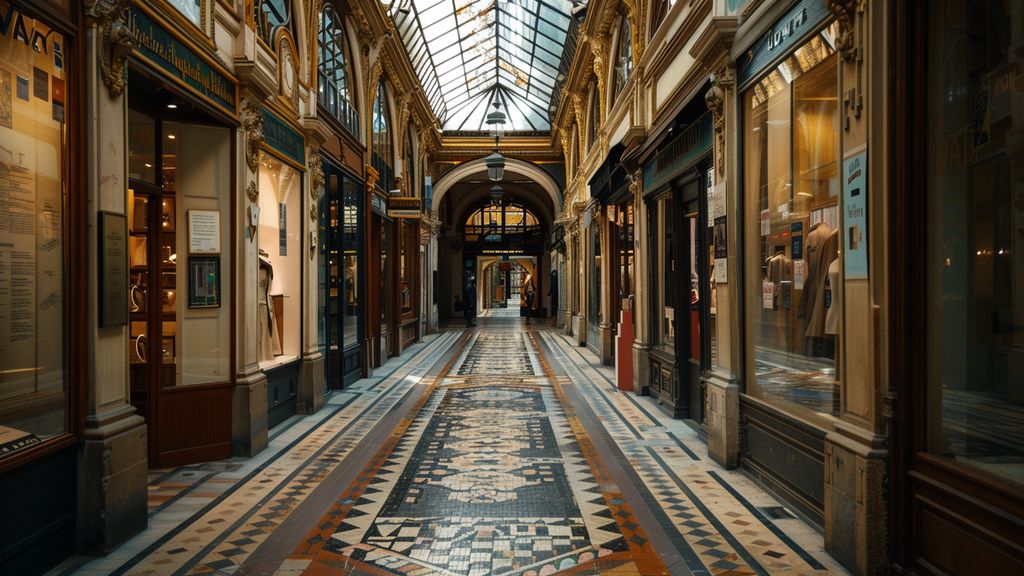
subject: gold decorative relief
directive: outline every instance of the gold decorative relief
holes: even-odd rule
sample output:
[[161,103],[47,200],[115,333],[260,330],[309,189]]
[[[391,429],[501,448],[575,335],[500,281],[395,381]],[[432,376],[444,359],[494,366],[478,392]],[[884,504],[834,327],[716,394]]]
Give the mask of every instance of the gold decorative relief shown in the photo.
[[246,163],[251,172],[258,172],[258,164],[261,146],[264,139],[263,126],[263,113],[260,105],[252,101],[246,100],[241,110],[240,119],[242,127],[245,132],[245,140],[246,146],[245,151]]
[[123,93],[127,79],[126,61],[135,46],[128,22],[129,0],[85,0],[85,9],[88,25],[96,28],[99,41],[98,52],[99,65],[102,79],[112,97],[118,97]]
[[316,219],[316,205],[319,199],[320,193],[324,183],[324,178],[323,161],[319,153],[319,148],[307,144],[306,150],[307,166],[307,172],[310,182],[310,196],[314,207],[311,214],[311,218],[315,223]]
[[258,201],[259,193],[259,189],[257,184],[255,180],[251,180],[248,185],[246,189],[246,193],[248,198],[252,203],[256,203]]

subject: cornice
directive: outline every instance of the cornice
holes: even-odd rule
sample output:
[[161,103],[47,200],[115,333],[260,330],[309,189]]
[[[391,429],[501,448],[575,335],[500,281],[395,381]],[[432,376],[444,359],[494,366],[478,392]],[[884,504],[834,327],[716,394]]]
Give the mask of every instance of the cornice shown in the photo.
[[721,16],[710,18],[688,53],[698,62],[703,62],[708,69],[716,69],[720,60],[728,60],[739,23],[736,17]]
[[700,26],[711,13],[712,5],[712,0],[696,0],[690,5],[691,10],[687,13],[678,29],[663,48],[658,49],[649,67],[650,75],[655,78],[660,78],[671,63],[682,51],[686,44],[696,32]]

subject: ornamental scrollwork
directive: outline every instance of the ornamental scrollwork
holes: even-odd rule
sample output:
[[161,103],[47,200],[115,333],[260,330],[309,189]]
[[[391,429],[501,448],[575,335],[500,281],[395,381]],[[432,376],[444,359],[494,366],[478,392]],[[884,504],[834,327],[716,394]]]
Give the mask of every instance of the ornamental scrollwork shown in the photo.
[[[306,149],[307,167],[307,171],[310,182],[310,197],[314,206],[317,204],[324,183],[325,177],[323,167],[323,161],[319,153],[319,149],[313,146],[307,145]],[[315,209],[311,216],[312,220],[316,221]]]
[[860,0],[828,0],[828,9],[836,18],[838,25],[838,29],[837,48],[843,60],[848,61],[852,60],[855,54],[854,23],[854,19]]
[[257,172],[260,152],[264,137],[263,114],[261,106],[251,101],[247,100],[242,108],[240,116],[241,124],[246,133],[245,138],[246,147],[245,151],[246,163],[251,172]]
[[713,124],[713,128],[715,139],[715,162],[719,176],[724,175],[724,103],[725,99],[722,89],[719,87],[717,75],[712,75],[711,82],[711,86],[705,95],[705,101],[708,109],[712,114]]
[[101,77],[111,96],[117,98],[123,93],[127,80],[126,62],[134,47],[134,40],[129,23],[130,0],[85,0],[85,10],[89,25],[96,28],[99,41],[98,56]]

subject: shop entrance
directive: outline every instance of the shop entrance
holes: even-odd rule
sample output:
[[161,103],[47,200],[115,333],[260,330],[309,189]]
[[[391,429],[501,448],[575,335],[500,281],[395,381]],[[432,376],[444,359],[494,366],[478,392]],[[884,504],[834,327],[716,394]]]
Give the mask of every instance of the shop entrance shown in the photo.
[[361,345],[363,339],[364,279],[360,272],[359,262],[363,259],[363,187],[358,181],[325,161],[325,179],[326,193],[321,199],[320,220],[322,238],[320,242],[321,274],[323,279],[322,294],[324,311],[320,316],[323,324],[321,341],[326,359],[327,389],[341,389],[361,377],[363,356]]
[[682,344],[676,357],[686,359],[679,363],[681,367],[682,393],[689,410],[688,417],[700,425],[704,422],[704,402],[706,386],[701,377],[703,371],[708,365],[705,359],[709,352],[707,328],[710,316],[710,287],[708,275],[703,272],[709,269],[707,261],[709,256],[706,218],[699,192],[703,189],[700,178],[695,176],[683,183],[682,194],[683,242],[685,247],[681,253],[684,261],[681,270],[688,270],[688,281],[680,282],[680,288],[687,292],[679,295],[680,309],[686,316],[679,321],[684,330],[679,339]]
[[129,236],[129,315],[130,401],[147,421],[149,464],[154,467],[167,467],[231,456],[231,298],[230,267],[231,129],[214,125],[186,105],[167,100],[163,108],[153,107],[159,92],[147,98],[145,82],[131,80],[140,101],[130,100],[128,117],[129,171],[127,207]]

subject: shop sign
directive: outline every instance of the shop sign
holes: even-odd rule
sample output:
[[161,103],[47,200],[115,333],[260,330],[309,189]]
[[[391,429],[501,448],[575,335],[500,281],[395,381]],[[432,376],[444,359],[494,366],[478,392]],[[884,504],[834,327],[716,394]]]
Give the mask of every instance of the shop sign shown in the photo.
[[743,85],[756,76],[780,57],[786,54],[810,33],[818,29],[831,15],[825,3],[821,0],[802,0],[794,6],[762,36],[738,62],[737,71],[738,84]]
[[265,107],[263,111],[264,129],[264,141],[265,145],[301,166],[305,166],[305,141],[302,135]]
[[392,218],[419,218],[421,214],[421,200],[417,197],[406,197],[396,196],[387,198],[387,215]]
[[232,78],[214,68],[209,62],[198,55],[138,6],[132,5],[129,19],[129,26],[134,44],[134,54],[160,70],[175,81],[229,113],[233,115],[237,113],[237,84]]
[[712,150],[712,119],[710,113],[705,113],[660,151],[644,168],[644,190],[653,190],[677,175],[685,169],[693,162]]
[[387,199],[378,194],[374,193],[371,196],[371,210],[376,213],[382,216],[388,216],[387,209]]
[[865,151],[844,160],[843,167],[843,213],[844,271],[846,279],[868,279],[868,238],[867,219],[868,199],[866,182],[867,162],[867,152]]

